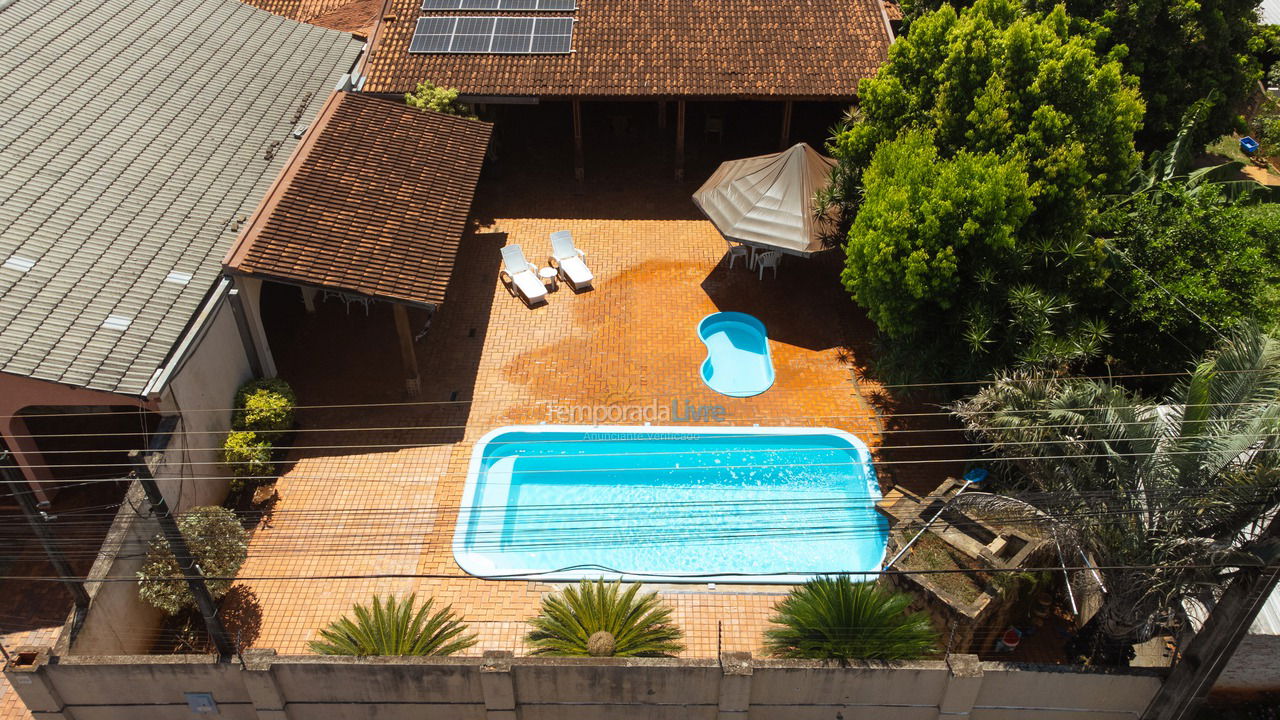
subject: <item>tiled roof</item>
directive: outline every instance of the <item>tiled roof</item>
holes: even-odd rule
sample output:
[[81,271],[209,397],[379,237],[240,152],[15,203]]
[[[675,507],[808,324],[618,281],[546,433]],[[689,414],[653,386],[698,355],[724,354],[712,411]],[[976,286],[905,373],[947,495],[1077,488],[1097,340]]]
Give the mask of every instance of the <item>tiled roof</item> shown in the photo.
[[412,109],[397,101],[340,91],[334,94],[278,182],[268,194],[228,258],[227,266],[235,271],[420,304],[442,303],[482,167],[492,125],[476,120]]
[[381,8],[382,0],[242,0],[247,4],[295,20],[333,29],[351,32],[364,36],[373,25]]
[[0,6],[0,289],[0,372],[138,396],[165,360],[220,273],[220,260],[234,239],[236,219],[252,210],[293,149],[292,129],[307,124],[334,85],[358,55],[360,44],[346,34],[303,25],[230,0],[23,0]]
[[367,92],[408,93],[423,79],[473,95],[620,97],[628,96],[853,98],[860,79],[872,76],[886,57],[890,38],[880,0],[578,0],[572,54],[554,55],[409,54],[408,48],[418,16],[460,14],[419,11],[421,0],[390,0],[388,13],[375,32],[374,46],[365,69]]
[[351,0],[242,0],[247,4],[294,20],[306,21],[344,7],[350,4]]

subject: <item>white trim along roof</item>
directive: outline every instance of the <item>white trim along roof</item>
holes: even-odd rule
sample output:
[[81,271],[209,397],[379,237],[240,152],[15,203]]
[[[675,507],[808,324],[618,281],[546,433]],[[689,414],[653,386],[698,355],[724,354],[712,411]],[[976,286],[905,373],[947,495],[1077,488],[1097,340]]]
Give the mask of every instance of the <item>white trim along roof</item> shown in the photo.
[[297,143],[293,133],[304,129],[359,54],[363,43],[350,35],[295,22],[231,0],[0,0],[0,372],[136,396],[165,361],[220,273],[222,257]]

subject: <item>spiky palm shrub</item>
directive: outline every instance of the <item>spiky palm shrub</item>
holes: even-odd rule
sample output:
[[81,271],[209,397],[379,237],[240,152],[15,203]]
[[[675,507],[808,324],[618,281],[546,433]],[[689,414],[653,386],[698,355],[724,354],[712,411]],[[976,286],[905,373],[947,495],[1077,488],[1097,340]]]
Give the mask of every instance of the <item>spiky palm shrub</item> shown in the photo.
[[463,635],[469,627],[456,617],[449,605],[432,614],[433,600],[429,599],[415,612],[415,594],[401,602],[388,595],[384,603],[375,595],[371,608],[358,604],[353,607],[354,620],[344,616],[319,632],[322,639],[310,643],[311,651],[325,655],[372,656],[447,656],[473,646],[476,642],[476,635]]
[[775,607],[776,614],[770,621],[779,626],[766,631],[765,647],[774,656],[790,658],[825,659],[907,660],[935,652],[938,635],[925,614],[906,612],[911,599],[908,595],[881,590],[873,582],[854,582],[847,576],[817,578],[797,587]]
[[1080,659],[1103,664],[1127,664],[1132,645],[1151,638],[1161,616],[1179,611],[1181,600],[1226,583],[1225,568],[1260,566],[1258,522],[1280,499],[1280,344],[1249,324],[1234,331],[1161,400],[1150,399],[1113,383],[1077,378],[1046,379],[1019,372],[1005,374],[954,408],[975,437],[1017,469],[1004,478],[1005,485],[1031,492],[1026,497],[1047,514],[1060,519],[1099,566],[1106,589],[1101,608],[1088,623],[1073,651]]
[[670,623],[671,610],[662,604],[655,592],[637,596],[643,585],[637,582],[621,592],[621,582],[590,581],[584,580],[577,586],[566,587],[562,592],[544,597],[540,614],[529,621],[534,629],[526,636],[534,655],[645,657],[668,656],[684,649],[678,641],[683,637],[682,631]]

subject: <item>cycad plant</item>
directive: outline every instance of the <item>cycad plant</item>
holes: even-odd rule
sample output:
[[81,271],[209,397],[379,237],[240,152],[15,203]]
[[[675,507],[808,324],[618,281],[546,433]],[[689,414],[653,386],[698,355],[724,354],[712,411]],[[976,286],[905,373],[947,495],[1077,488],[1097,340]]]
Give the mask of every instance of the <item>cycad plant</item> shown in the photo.
[[1150,639],[1162,618],[1180,613],[1181,600],[1225,584],[1226,568],[1259,565],[1259,522],[1280,499],[1280,344],[1249,324],[1233,332],[1161,400],[1153,400],[1113,383],[1081,378],[1047,379],[1020,372],[1006,374],[954,408],[977,439],[1008,460],[1005,484],[1031,493],[1025,496],[1046,513],[1060,519],[1100,568],[1105,593],[1102,605],[1072,647],[1081,660],[1105,664],[1126,664],[1133,644]]
[[384,602],[375,595],[371,607],[356,604],[353,609],[354,620],[344,616],[319,632],[322,639],[310,643],[311,651],[325,655],[374,656],[447,656],[473,646],[476,642],[476,635],[465,635],[468,626],[456,617],[449,606],[432,613],[433,600],[429,599],[415,611],[416,596],[412,595],[400,602],[389,595]]
[[618,657],[648,657],[669,656],[684,650],[679,641],[683,636],[682,630],[670,623],[671,610],[662,604],[656,593],[639,594],[643,584],[632,584],[623,592],[621,582],[585,581],[543,598],[540,614],[529,621],[533,628],[526,637],[535,655]]
[[925,613],[907,613],[910,596],[881,589],[872,582],[854,582],[847,576],[816,578],[796,588],[774,608],[777,614],[770,621],[779,626],[766,631],[765,647],[772,655],[788,658],[823,659],[907,660],[931,654],[936,650],[938,636]]

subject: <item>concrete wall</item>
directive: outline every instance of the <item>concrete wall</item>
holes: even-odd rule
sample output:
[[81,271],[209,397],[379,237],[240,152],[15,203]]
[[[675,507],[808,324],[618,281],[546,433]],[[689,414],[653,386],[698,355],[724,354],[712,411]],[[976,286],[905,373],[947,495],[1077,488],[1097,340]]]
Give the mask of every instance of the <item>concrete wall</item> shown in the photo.
[[231,415],[229,411],[237,388],[253,376],[230,303],[224,301],[206,324],[205,334],[164,390],[160,402],[160,411],[167,415],[179,415],[181,420],[164,455],[164,463],[154,474],[170,507],[180,512],[193,506],[219,504],[225,499],[230,480],[219,461],[221,443],[230,427]]
[[[235,389],[252,376],[247,355],[230,304],[224,301],[209,318],[203,334],[164,390],[158,402],[159,412],[181,418],[152,473],[172,511],[180,512],[195,506],[220,504],[227,495],[230,480],[219,461],[222,440],[229,429]],[[90,609],[77,633],[66,627],[57,649],[61,654],[121,655],[146,654],[153,647],[163,615],[140,599],[136,583],[93,581],[106,577],[133,577],[143,564],[148,543],[160,530],[156,521],[148,516],[149,505],[136,481],[128,492],[103,545],[102,552],[89,575],[87,589],[91,597]]]
[[1213,689],[1213,695],[1243,699],[1259,696],[1275,695],[1280,693],[1280,635],[1250,634],[1244,638],[1224,669]]
[[1150,672],[1106,673],[977,662],[976,656],[952,655],[947,662],[921,662],[890,666],[807,661],[753,660],[748,653],[727,654],[718,660],[513,658],[503,653],[489,653],[483,658],[332,658],[312,656],[277,657],[270,651],[249,651],[241,661],[218,664],[211,658],[174,656],[50,658],[37,648],[27,650],[4,670],[11,684],[39,720],[120,720],[191,717],[184,693],[212,693],[221,717],[272,720],[517,720],[635,720],[670,717],[692,720],[841,719],[846,720],[1007,720],[1056,720],[1079,716],[1097,720],[1131,720],[1138,717],[1159,686],[1160,676]]

